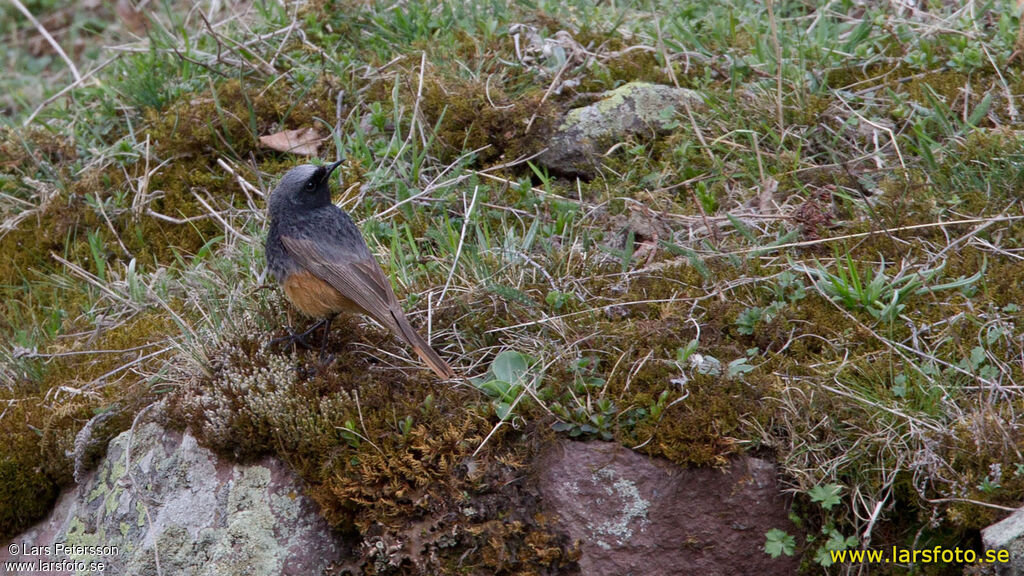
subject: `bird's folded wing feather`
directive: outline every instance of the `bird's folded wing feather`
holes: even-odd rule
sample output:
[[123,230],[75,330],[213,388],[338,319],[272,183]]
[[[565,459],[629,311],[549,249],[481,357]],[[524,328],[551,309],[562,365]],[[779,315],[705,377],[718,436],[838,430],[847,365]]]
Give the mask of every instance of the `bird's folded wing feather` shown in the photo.
[[391,312],[391,308],[398,305],[388,280],[375,260],[345,253],[343,249],[305,239],[282,235],[281,239],[285,248],[301,266],[326,282],[363,309],[378,321],[390,327],[394,322]]

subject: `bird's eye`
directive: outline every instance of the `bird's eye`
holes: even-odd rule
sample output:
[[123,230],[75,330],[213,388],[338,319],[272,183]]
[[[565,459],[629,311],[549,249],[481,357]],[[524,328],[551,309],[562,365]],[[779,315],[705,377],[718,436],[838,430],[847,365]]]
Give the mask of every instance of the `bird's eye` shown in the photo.
[[313,180],[311,180],[306,183],[305,188],[310,191],[314,190],[316,186]]

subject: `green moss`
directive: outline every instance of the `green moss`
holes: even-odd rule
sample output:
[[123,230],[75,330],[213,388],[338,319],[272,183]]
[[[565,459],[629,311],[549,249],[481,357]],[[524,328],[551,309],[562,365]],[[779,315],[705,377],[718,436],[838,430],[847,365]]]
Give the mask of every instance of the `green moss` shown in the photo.
[[831,99],[823,95],[809,94],[797,109],[788,112],[794,116],[786,119],[792,123],[811,126],[819,125],[827,120],[822,116],[834,102]]
[[[82,198],[58,193],[40,212],[23,222],[19,226],[0,237],[0,250],[5,256],[0,262],[0,287],[17,301],[20,292],[34,280],[39,280],[41,274],[55,269],[57,265],[50,254],[64,255],[86,248],[84,234],[79,235],[79,227],[99,224],[86,212]],[[58,304],[51,296],[41,303],[45,306]],[[10,300],[5,298],[4,308],[11,306]]]
[[970,83],[966,74],[951,70],[944,70],[912,76],[904,86],[909,97],[920,103],[927,103],[931,94],[937,95],[948,105],[961,97],[961,93],[965,86],[974,85],[977,79],[972,77]]
[[867,67],[861,66],[843,67],[830,69],[825,78],[827,86],[837,89],[843,89],[855,85],[860,89],[864,89],[884,84],[889,78],[891,74],[891,66],[887,64],[877,64]]
[[[78,153],[70,139],[49,127],[34,124],[17,130],[9,126],[0,126],[0,170],[0,175],[21,176],[34,176],[41,171],[53,171],[64,177],[69,166],[78,159]],[[9,183],[5,180],[0,180],[0,190],[4,189]],[[21,187],[10,185],[11,190]]]
[[0,535],[11,536],[41,517],[53,503],[60,487],[71,480],[71,464],[64,452],[72,450],[76,422],[83,422],[88,412],[88,402],[80,397],[67,397],[48,401],[41,396],[11,398],[9,391],[0,398],[7,401],[8,408],[0,424],[0,436],[6,440],[0,447]]
[[[175,102],[163,112],[148,111],[146,116],[147,132],[159,158],[192,157],[216,154],[242,158],[259,151],[258,137],[281,130],[317,126],[316,118],[330,118],[334,116],[334,101],[329,94],[331,87],[324,81],[307,87],[281,82],[268,87],[261,84],[247,84],[237,80],[228,80],[204,93],[190,95]],[[207,160],[212,169],[216,156],[211,156]],[[221,171],[209,170],[212,175]]]
[[[633,50],[603,62],[601,68],[596,70],[594,75],[586,76],[580,87],[580,92],[597,92],[614,88],[621,84],[637,81],[643,81],[671,85],[671,81],[664,66],[660,64],[654,54],[640,50]],[[675,66],[674,71],[678,78],[686,78],[679,66]],[[695,75],[699,71],[695,69],[690,72]]]
[[[622,441],[636,445],[648,442],[639,450],[654,456],[661,456],[681,464],[702,466],[725,465],[727,457],[743,451],[737,440],[747,436],[744,422],[767,421],[770,413],[761,400],[768,390],[753,378],[733,379],[697,375],[686,384],[686,390],[689,394],[684,401],[668,410],[660,422],[645,420]],[[679,376],[670,370],[654,367],[641,370],[630,384],[638,391],[654,396],[665,390],[665,381]]]
[[[279,158],[277,154],[259,146],[258,138],[283,130],[310,127],[321,128],[318,118],[334,118],[332,89],[325,81],[306,88],[278,82],[270,87],[250,85],[236,80],[229,80],[205,93],[178,100],[162,112],[149,111],[146,116],[147,134],[153,143],[154,155],[158,160],[169,160],[163,168],[154,172],[148,182],[148,191],[154,195],[147,208],[168,217],[183,220],[209,214],[195,196],[201,195],[209,202],[219,205],[238,194],[235,178],[216,165],[217,158],[260,158],[266,171],[280,172],[296,163],[294,157]],[[172,262],[176,253],[193,253],[208,241],[224,232],[221,226],[213,217],[180,224],[147,217],[139,220],[120,222],[120,235],[131,251],[147,264]],[[323,150],[321,156],[328,157],[328,150]]]
[[556,109],[549,103],[542,103],[543,94],[537,90],[511,99],[500,89],[492,86],[488,89],[480,82],[457,79],[443,79],[439,77],[427,77],[424,82],[422,109],[431,125],[438,125],[437,137],[446,158],[450,161],[467,151],[489,146],[477,154],[478,162],[509,161],[535,153],[545,145],[544,139],[551,129]]
[[22,445],[30,451],[20,456],[4,454],[0,458],[0,503],[0,538],[8,539],[26,528],[49,511],[56,499],[58,492],[58,485],[53,478],[39,469],[36,455],[31,450],[31,446],[17,438],[8,438],[7,442],[14,441]]

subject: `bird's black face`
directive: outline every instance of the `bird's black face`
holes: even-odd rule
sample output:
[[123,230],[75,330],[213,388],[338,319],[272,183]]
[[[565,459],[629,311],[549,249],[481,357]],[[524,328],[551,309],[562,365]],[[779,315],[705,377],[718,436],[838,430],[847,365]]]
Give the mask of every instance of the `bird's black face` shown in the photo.
[[269,203],[270,218],[275,219],[294,212],[303,212],[331,204],[331,197],[329,183],[329,176],[341,163],[340,161],[325,166],[303,165],[291,169],[282,179],[271,195]]

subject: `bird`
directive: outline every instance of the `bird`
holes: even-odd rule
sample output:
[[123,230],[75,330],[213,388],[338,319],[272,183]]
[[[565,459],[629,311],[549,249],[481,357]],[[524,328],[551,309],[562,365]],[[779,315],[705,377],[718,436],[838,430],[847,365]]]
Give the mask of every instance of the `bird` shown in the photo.
[[452,379],[455,372],[412,327],[403,311],[387,277],[347,212],[332,203],[329,182],[331,173],[340,165],[339,161],[328,165],[305,164],[289,169],[271,193],[268,202],[269,227],[265,247],[268,271],[272,274],[293,306],[306,316],[323,319],[325,340],[332,321],[340,313],[356,313],[371,317],[411,347],[440,379]]

